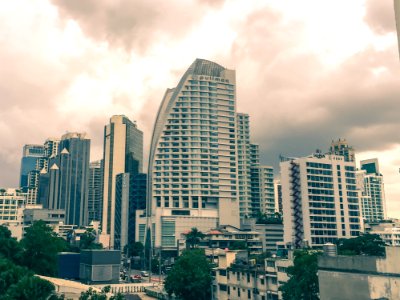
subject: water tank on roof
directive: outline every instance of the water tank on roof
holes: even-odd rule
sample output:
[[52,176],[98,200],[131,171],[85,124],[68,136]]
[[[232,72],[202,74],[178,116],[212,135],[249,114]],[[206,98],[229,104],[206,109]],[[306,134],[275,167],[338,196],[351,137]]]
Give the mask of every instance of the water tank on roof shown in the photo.
[[324,255],[329,256],[337,256],[337,246],[335,244],[329,243],[327,243],[323,245],[323,247]]

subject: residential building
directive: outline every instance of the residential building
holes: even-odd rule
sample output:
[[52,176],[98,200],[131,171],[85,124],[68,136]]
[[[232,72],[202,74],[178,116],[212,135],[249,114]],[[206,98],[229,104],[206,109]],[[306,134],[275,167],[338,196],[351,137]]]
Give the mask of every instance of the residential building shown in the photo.
[[104,178],[103,171],[103,160],[100,160],[89,163],[89,176],[88,199],[88,225],[93,221],[101,221],[102,215],[103,193],[103,182]]
[[335,154],[333,155],[343,156],[345,161],[348,162],[355,162],[355,152],[354,148],[347,143],[346,139],[340,139],[340,138],[336,141],[332,140],[332,142],[330,148],[329,154]]
[[283,215],[283,211],[282,196],[282,187],[279,179],[275,179],[277,180],[274,180],[274,186],[275,200],[275,204],[276,212],[278,212],[282,215]]
[[251,196],[251,215],[256,216],[260,212],[267,214],[273,215],[276,210],[275,197],[274,188],[273,167],[269,166],[265,166],[260,164],[259,155],[259,144],[250,144],[250,174]]
[[238,159],[237,163],[238,175],[238,194],[240,214],[241,219],[246,218],[251,216],[253,212],[252,206],[251,189],[251,178],[250,174],[251,160],[251,152],[250,136],[249,115],[242,113],[236,113],[237,127],[237,154]]
[[232,225],[238,227],[240,223],[238,193],[237,152],[235,71],[227,69],[213,62],[197,58],[182,77],[177,87],[167,90],[157,115],[151,143],[149,160],[147,212],[138,212],[137,240],[144,240],[144,235],[154,238],[153,247],[176,251],[176,242],[182,233],[195,227],[204,232],[221,225]]
[[319,152],[306,157],[283,159],[280,164],[281,172],[282,198],[283,205],[284,241],[292,244],[296,249],[304,246],[321,247],[326,243],[333,243],[338,239],[358,236],[362,230],[362,222],[360,201],[356,181],[356,168],[354,162],[345,160],[343,156],[328,154],[324,155]]
[[5,189],[1,188],[0,191],[0,224],[8,227],[11,232],[12,236],[18,239],[21,239],[23,235],[23,225],[22,227],[23,219],[23,211],[25,207],[26,203],[27,194],[22,192],[17,189],[10,189],[12,188]]
[[50,158],[49,163],[50,168],[49,173],[49,195],[47,201],[42,205],[46,208],[51,209],[61,209],[65,210],[65,224],[83,226],[87,224],[88,202],[89,163],[90,145],[90,141],[84,133],[68,133],[63,135],[59,144],[59,154]]
[[318,275],[320,298],[326,300],[337,300],[350,299],[354,300],[373,299],[400,299],[400,247],[386,247],[386,257],[362,256],[330,256],[326,255],[318,257]]
[[227,251],[218,254],[218,267],[215,271],[215,279],[213,288],[214,294],[213,299],[223,300],[234,299],[274,300],[283,299],[279,287],[288,281],[288,277],[286,271],[288,267],[293,265],[293,260],[290,258],[271,258],[265,260],[265,265],[257,265],[254,260],[249,260],[246,251]]
[[[126,116],[120,115],[115,115],[110,118],[110,123],[105,126],[104,135],[104,179],[103,200],[102,233],[110,236],[110,247],[113,248],[115,242],[116,220],[117,216],[116,203],[116,194],[117,196],[116,183],[118,174],[129,173],[131,177],[136,175],[142,173],[143,157],[143,132],[138,129],[136,123],[129,120]],[[126,192],[124,198],[120,200],[129,202],[129,191]],[[129,203],[122,203],[123,207],[129,208]],[[129,189],[133,189],[132,185]],[[122,247],[125,245],[119,245]]]
[[362,213],[363,217],[366,222],[378,222],[382,220],[386,219],[386,207],[385,202],[384,183],[382,174],[379,171],[379,165],[377,159],[361,160],[360,162],[361,170],[357,172],[358,186],[361,191],[362,195]]

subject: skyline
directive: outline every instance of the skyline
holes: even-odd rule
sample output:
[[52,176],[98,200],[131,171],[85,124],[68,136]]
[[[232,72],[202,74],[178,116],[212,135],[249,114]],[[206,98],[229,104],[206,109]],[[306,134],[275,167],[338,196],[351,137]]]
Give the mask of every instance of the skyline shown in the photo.
[[256,1],[251,5],[242,1],[174,1],[168,4],[170,15],[162,14],[166,4],[160,1],[159,6],[142,1],[119,1],[120,6],[103,1],[81,2],[41,1],[25,1],[22,10],[20,1],[4,4],[0,16],[0,56],[4,64],[0,73],[0,102],[3,108],[0,126],[0,137],[3,141],[0,151],[0,186],[17,186],[23,144],[42,143],[49,136],[60,136],[66,131],[86,131],[92,140],[91,162],[102,157],[103,129],[112,114],[124,114],[136,122],[144,134],[145,153],[148,153],[150,137],[158,107],[166,88],[173,87],[185,69],[197,57],[214,61],[228,68],[237,70],[238,111],[249,114],[253,142],[260,143],[261,163],[278,166],[280,153],[286,156],[302,156],[310,154],[319,148],[327,152],[331,139],[344,138],[355,148],[357,161],[377,157],[385,180],[388,216],[400,216],[400,204],[395,204],[400,196],[400,165],[398,132],[400,125],[397,114],[400,108],[399,62],[392,1],[336,1],[329,4],[312,1],[284,1],[277,3]]

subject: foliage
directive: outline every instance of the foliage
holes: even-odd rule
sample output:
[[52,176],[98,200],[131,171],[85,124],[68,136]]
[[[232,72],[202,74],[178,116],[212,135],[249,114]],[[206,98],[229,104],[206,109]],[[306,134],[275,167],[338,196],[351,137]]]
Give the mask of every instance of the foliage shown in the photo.
[[0,253],[1,255],[15,263],[17,263],[21,260],[22,250],[22,249],[19,243],[16,239],[11,236],[11,232],[6,226],[2,225],[0,227]]
[[190,249],[197,248],[200,241],[201,240],[205,237],[205,234],[198,230],[197,228],[193,227],[190,232],[186,234],[186,239],[187,247],[192,248]]
[[338,248],[338,253],[341,255],[358,255],[381,256],[385,256],[385,244],[383,240],[378,235],[374,234],[364,234],[364,235],[349,239],[342,239],[338,240],[337,244]]
[[269,214],[263,213],[260,211],[258,211],[255,217],[256,217],[256,223],[259,224],[282,224],[282,217],[280,213],[279,212],[275,212],[275,214]]
[[103,249],[103,245],[101,243],[97,243],[95,242],[96,238],[96,234],[93,228],[88,228],[80,237],[79,246],[80,250],[89,249]]
[[157,274],[159,273],[159,260],[156,258],[152,258],[151,263],[151,272]]
[[131,257],[138,256],[142,257],[144,248],[143,244],[140,242],[136,242],[132,241],[132,242],[124,247],[124,253],[127,253],[128,251],[128,257]]
[[[0,300],[17,299],[24,300],[39,299],[37,300],[48,299],[50,295],[54,292],[55,288],[52,283],[35,276],[33,273],[24,267],[18,266],[14,264],[10,261],[4,258],[0,259]],[[50,299],[55,299],[54,297]]]
[[245,241],[233,241],[230,245],[229,249],[232,250],[245,250],[247,249],[247,245]]
[[287,271],[289,278],[288,282],[282,285],[280,288],[284,300],[318,300],[319,289],[317,272],[318,270],[318,265],[317,258],[319,254],[315,252],[313,253],[306,250],[300,250],[295,252],[294,265],[290,267],[288,267]]
[[90,287],[88,291],[82,292],[79,298],[79,300],[108,300],[106,299],[113,300],[123,300],[125,299],[123,295],[119,293],[118,293],[115,295],[108,298],[107,295],[110,291],[110,287],[108,286],[106,286],[99,292],[96,291],[91,288]]
[[21,244],[24,251],[22,257],[22,264],[39,275],[53,276],[56,274],[57,254],[67,249],[66,241],[59,237],[53,232],[52,228],[48,226],[42,221],[35,221],[31,226],[26,229],[26,233],[24,237],[21,241]]
[[184,251],[180,257],[179,257],[170,271],[165,281],[165,288],[170,297],[173,293],[178,298],[183,300],[192,299],[205,300],[211,298],[211,285],[212,281],[211,272],[211,268],[203,250],[201,249],[196,249]]

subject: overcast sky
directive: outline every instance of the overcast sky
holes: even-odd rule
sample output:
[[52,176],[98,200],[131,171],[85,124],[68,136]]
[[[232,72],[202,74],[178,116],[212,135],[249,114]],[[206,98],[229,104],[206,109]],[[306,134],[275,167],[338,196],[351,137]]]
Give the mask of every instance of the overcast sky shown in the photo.
[[8,187],[17,186],[23,144],[42,143],[49,136],[59,137],[67,131],[85,131],[92,139],[92,160],[102,158],[103,128],[112,114],[124,114],[136,121],[145,134],[146,150],[156,112],[166,88],[175,86],[186,69],[197,57],[211,60],[237,71],[238,111],[251,114],[252,141],[260,143],[263,164],[278,166],[279,154],[290,156],[304,156],[318,149],[327,150],[332,139],[345,138],[357,149],[357,159],[378,158],[385,178],[388,212],[390,217],[400,217],[400,66],[397,44],[392,0],[295,0],[263,1],[251,0],[233,1],[211,0],[15,0],[2,3],[0,16],[0,186]]

